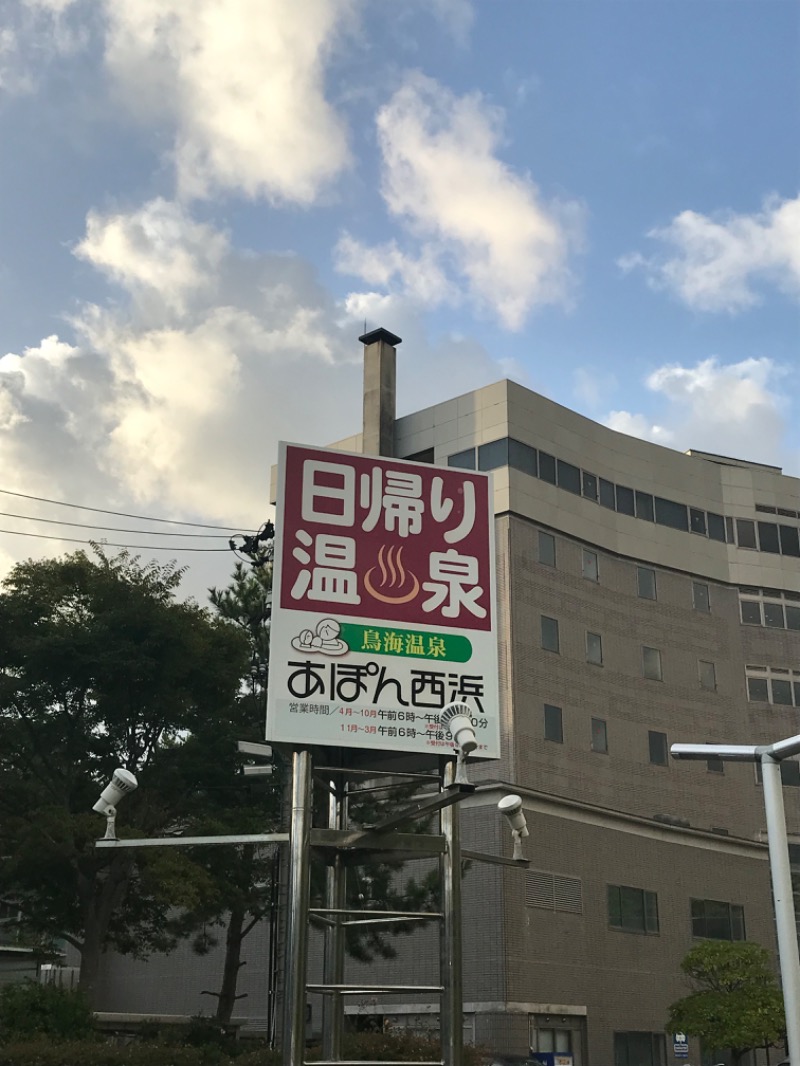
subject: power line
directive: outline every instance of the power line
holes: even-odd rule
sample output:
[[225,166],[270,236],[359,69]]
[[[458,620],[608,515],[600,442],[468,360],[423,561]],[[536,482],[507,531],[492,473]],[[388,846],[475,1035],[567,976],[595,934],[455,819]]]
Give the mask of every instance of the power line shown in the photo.
[[153,522],[182,525],[198,528],[215,529],[227,532],[235,532],[239,529],[248,527],[248,523],[244,523],[238,527],[232,526],[224,526],[160,518],[124,512],[120,512],[83,505],[31,495],[4,489],[0,489],[0,493],[45,503],[122,517],[128,517]]
[[121,528],[49,519],[0,511],[0,516],[7,517],[12,517],[28,521],[82,528],[140,534],[148,536],[154,536],[208,539],[213,538],[221,539],[224,534],[198,534],[169,531],[168,532]]
[[39,539],[48,539],[71,543],[88,544],[98,543],[102,546],[121,548],[131,548],[139,550],[150,551],[158,550],[163,551],[186,552],[229,552],[230,547],[220,548],[190,547],[158,545],[134,545],[108,542],[104,540],[94,541],[50,535],[23,532],[0,529],[0,534],[16,535]]

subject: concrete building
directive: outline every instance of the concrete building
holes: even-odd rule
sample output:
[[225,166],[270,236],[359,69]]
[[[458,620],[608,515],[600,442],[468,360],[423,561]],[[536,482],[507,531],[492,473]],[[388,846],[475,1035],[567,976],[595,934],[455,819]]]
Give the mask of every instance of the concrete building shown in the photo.
[[[394,456],[492,472],[497,546],[503,757],[472,772],[484,785],[461,821],[468,846],[508,851],[509,844],[492,808],[509,786],[523,796],[530,830],[530,872],[471,870],[465,880],[466,1038],[507,1052],[570,1051],[576,1063],[654,1066],[675,1060],[664,1032],[668,1005],[687,992],[678,964],[698,937],[753,940],[775,949],[763,800],[753,765],[675,763],[667,754],[673,741],[767,742],[800,731],[800,481],[773,467],[700,452],[681,453],[612,431],[508,380],[397,419]],[[787,816],[800,871],[800,767],[794,761],[784,765]],[[417,943],[404,954],[409,973],[427,960],[433,978],[437,959]],[[380,1007],[395,1020],[420,1024],[413,1002]],[[365,337],[367,362],[387,340],[378,331]],[[338,446],[359,452],[357,435]]]
[[[800,483],[774,467],[698,452],[681,453],[612,431],[508,380],[395,419],[393,366],[399,338],[379,329],[365,336],[365,430],[336,446],[348,450],[390,451],[397,457],[492,472],[496,529],[503,755],[499,761],[476,765],[471,774],[483,786],[462,811],[464,846],[509,854],[511,845],[494,805],[510,789],[522,795],[530,829],[530,871],[473,866],[464,877],[465,1038],[503,1052],[551,1051],[572,1054],[575,1066],[661,1066],[676,1061],[665,1028],[668,1004],[687,993],[678,964],[697,938],[749,939],[775,950],[763,800],[753,765],[672,762],[668,745],[680,741],[766,742],[800,732]],[[414,1027],[437,1027],[437,1004],[410,997],[398,1003],[355,1002],[350,1013]],[[399,940],[393,979],[436,979],[439,947],[422,932]],[[783,768],[792,853],[800,873],[800,765],[788,761]],[[700,1062],[700,1049],[691,1045],[689,1062]],[[242,1015],[258,1008],[244,1000]],[[364,973],[352,962],[349,977]]]

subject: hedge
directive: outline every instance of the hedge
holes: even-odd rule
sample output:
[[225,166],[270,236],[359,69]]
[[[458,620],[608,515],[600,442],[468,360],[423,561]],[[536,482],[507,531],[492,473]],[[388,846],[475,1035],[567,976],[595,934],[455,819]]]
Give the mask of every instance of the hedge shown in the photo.
[[[213,1044],[202,1046],[173,1046],[155,1042],[131,1043],[122,1046],[96,1040],[57,1043],[44,1040],[0,1044],[0,1066],[280,1066],[281,1053],[264,1048],[254,1050],[246,1044],[224,1048]],[[440,1058],[439,1041],[393,1032],[387,1033],[353,1034],[345,1037],[344,1053],[348,1058],[378,1061],[430,1061]],[[486,1060],[480,1049],[465,1046],[462,1066],[478,1066]],[[308,1052],[308,1059],[321,1058],[320,1051]]]

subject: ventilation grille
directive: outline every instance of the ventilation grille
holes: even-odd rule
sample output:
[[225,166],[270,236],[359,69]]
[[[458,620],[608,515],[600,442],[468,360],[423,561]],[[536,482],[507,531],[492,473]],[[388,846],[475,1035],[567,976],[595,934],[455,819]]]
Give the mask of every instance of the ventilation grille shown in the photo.
[[546,871],[528,871],[526,875],[526,905],[553,911],[583,914],[582,895],[582,883],[580,879],[567,877]]

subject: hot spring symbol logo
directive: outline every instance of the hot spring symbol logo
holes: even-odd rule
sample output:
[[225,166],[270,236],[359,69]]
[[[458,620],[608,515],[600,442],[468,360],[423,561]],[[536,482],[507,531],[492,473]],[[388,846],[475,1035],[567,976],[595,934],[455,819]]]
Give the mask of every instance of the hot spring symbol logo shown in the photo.
[[[402,604],[410,602],[418,595],[421,586],[417,576],[405,570],[402,562],[403,546],[390,546],[387,552],[385,543],[380,549],[378,555],[378,567],[372,566],[364,575],[364,587],[371,597],[381,602],[392,604]],[[379,592],[374,586],[372,574],[379,568],[381,575],[380,587],[384,590],[398,590],[390,595],[387,591]],[[409,577],[411,584],[410,590],[407,590]]]

